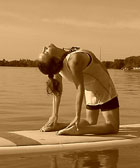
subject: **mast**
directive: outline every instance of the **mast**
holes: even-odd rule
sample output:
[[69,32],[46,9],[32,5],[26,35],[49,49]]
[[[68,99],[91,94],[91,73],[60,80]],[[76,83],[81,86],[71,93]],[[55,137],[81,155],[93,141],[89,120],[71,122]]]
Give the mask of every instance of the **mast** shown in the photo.
[[99,58],[101,62],[102,57],[101,59],[101,53],[102,55],[101,50],[101,46],[100,49],[100,58]]

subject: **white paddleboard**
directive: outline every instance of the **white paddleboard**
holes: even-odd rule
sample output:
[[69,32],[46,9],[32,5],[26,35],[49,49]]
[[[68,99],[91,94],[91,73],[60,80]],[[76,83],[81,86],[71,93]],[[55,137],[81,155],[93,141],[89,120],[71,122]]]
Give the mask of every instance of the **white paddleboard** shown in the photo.
[[72,150],[82,150],[86,149],[99,150],[107,148],[111,148],[123,146],[127,145],[140,144],[140,124],[131,124],[129,125],[122,125],[121,124],[120,129],[118,134],[102,135],[91,135],[75,136],[57,135],[56,132],[41,132],[38,130],[25,131],[3,132],[0,133],[0,155],[9,154],[31,153],[40,152],[54,152]]

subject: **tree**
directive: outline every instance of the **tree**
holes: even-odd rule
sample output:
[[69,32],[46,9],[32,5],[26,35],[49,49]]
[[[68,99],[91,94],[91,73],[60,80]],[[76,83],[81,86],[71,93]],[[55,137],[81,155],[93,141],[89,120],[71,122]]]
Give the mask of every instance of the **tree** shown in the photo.
[[130,69],[134,67],[140,67],[140,56],[129,56],[131,57],[127,57],[125,60],[125,66],[126,68],[130,68]]

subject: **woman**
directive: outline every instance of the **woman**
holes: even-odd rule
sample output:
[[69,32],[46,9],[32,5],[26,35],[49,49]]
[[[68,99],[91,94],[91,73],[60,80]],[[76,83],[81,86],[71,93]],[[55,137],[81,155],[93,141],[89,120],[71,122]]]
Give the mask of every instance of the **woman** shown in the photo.
[[[59,128],[63,128],[57,123],[58,117],[58,111],[60,103],[62,91],[62,78],[65,78],[71,82],[75,83],[76,91],[76,95],[75,110],[76,114],[73,120],[67,127],[63,129],[58,132],[59,135],[70,135],[93,134],[106,134],[117,133],[119,129],[119,105],[116,91],[113,83],[107,71],[100,61],[97,59],[93,53],[87,50],[82,50],[78,48],[73,48],[70,50],[63,49],[56,47],[53,43],[47,48],[45,47],[43,52],[39,55],[39,67],[40,71],[48,76],[47,87],[47,91],[49,94],[53,94],[53,111],[51,116],[48,121],[41,129],[41,131],[50,131],[59,130]],[[81,109],[84,96],[86,101],[86,120],[80,120],[81,114]],[[101,111],[103,116],[105,120],[105,123],[100,125],[96,125],[98,119],[99,111]]]

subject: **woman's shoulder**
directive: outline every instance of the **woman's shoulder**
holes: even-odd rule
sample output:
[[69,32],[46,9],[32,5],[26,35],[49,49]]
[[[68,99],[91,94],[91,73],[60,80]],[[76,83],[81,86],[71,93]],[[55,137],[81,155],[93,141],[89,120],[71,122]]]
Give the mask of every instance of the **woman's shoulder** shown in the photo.
[[86,55],[86,54],[87,53],[82,50],[79,50],[72,52],[68,54],[68,59],[73,59],[74,60],[79,59],[77,60],[81,59],[84,59]]
[[70,65],[75,65],[73,64],[77,65],[80,64],[84,65],[88,63],[89,62],[89,58],[87,54],[84,52],[80,50],[79,51],[73,52],[69,54],[67,58],[69,66]]

